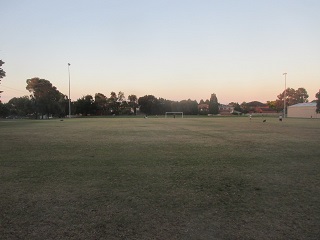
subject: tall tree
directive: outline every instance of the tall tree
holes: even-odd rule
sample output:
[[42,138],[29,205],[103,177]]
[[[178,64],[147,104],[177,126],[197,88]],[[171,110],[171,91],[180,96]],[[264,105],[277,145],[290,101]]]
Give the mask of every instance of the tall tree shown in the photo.
[[232,106],[234,107],[234,111],[243,113],[243,110],[238,102],[232,102],[227,105]]
[[246,102],[242,102],[240,105],[240,106],[245,114],[249,112],[249,109]]
[[6,102],[5,104],[0,101],[0,117],[5,117],[9,116],[9,115],[10,110],[8,105]]
[[100,93],[96,93],[95,96],[94,102],[95,102],[97,109],[97,114],[102,115],[106,115],[107,113],[107,98],[104,94]]
[[110,94],[110,98],[114,99],[116,102],[117,96],[117,94],[116,93],[112,91]]
[[317,106],[316,104],[317,108],[316,109],[317,113],[320,113],[320,88],[318,94],[317,92],[315,96],[317,99]]
[[308,98],[309,96],[305,88],[298,88],[295,93],[295,99],[297,103],[303,103],[308,102]]
[[[3,71],[2,66],[5,62],[4,63],[1,59],[0,62],[0,85],[1,83],[2,78],[6,76],[6,74],[4,70]],[[2,92],[4,91],[0,91],[0,95]],[[1,98],[0,101],[1,103]]]
[[216,94],[212,93],[214,94],[211,94],[211,96],[209,106],[209,113],[212,114],[219,114],[219,105],[218,100]]
[[51,84],[50,81],[36,77],[26,80],[27,85],[26,89],[31,93],[31,96],[30,96],[33,101],[36,113],[35,115],[37,119],[38,114],[39,112],[42,116],[46,114],[47,114],[48,118],[50,114],[61,114],[61,110],[62,112],[64,107],[60,106],[59,102],[63,97],[64,99],[64,95],[58,91],[56,87]]
[[286,102],[286,106],[290,106],[295,104],[300,103],[308,102],[308,94],[305,88],[299,88],[296,90],[292,88],[287,88],[286,91],[286,99],[284,100],[284,96],[285,92],[284,91],[277,96],[279,98],[276,100],[276,104],[277,108],[283,109],[284,107],[284,101],[287,101]]
[[116,93],[112,91],[110,94],[110,98],[107,101],[108,108],[110,113],[113,114],[119,114],[119,105],[120,105],[118,101],[118,97]]
[[274,110],[278,112],[282,110],[283,108],[283,101],[280,102],[280,100],[276,100],[274,101],[267,101],[267,104],[269,108]]
[[75,102],[75,113],[85,115],[83,116],[91,115],[96,113],[96,106],[93,98],[91,95],[87,95],[80,98]]
[[22,96],[24,97],[15,97],[9,100],[7,104],[10,112],[10,115],[12,115],[24,117],[29,114],[32,114],[34,111],[32,104],[32,100],[27,96]]
[[173,108],[174,110],[174,105],[175,101],[174,103],[173,101],[162,98],[158,98],[158,102],[157,105],[158,107],[157,114],[166,114],[164,113],[174,111]]
[[5,62],[4,63],[1,59],[0,62],[0,82],[2,78],[6,76],[6,74],[4,70],[3,71],[2,66]]
[[117,99],[118,102],[122,102],[125,101],[125,97],[124,93],[125,92],[119,91]]
[[121,114],[130,114],[131,110],[131,109],[127,101],[126,100],[124,92],[120,91],[119,91],[117,99],[118,113]]
[[140,107],[141,112],[145,113],[146,114],[158,114],[159,110],[159,102],[157,98],[155,96],[151,95],[145,95],[144,97],[140,97],[138,100],[138,103]]
[[179,102],[180,108],[179,106],[180,112],[181,110],[184,114],[189,115],[197,115],[198,113],[198,105],[197,101],[194,100],[194,101],[190,99],[186,100],[183,100]]
[[135,115],[136,115],[137,101],[138,99],[136,95],[132,94],[133,95],[129,95],[128,98],[130,106],[133,110],[134,114]]
[[[60,117],[64,117],[69,114],[69,101],[68,96],[61,93],[60,94],[60,98],[58,104],[59,102],[59,112],[58,116]],[[74,111],[73,108],[74,102],[71,102],[71,115],[72,115]]]

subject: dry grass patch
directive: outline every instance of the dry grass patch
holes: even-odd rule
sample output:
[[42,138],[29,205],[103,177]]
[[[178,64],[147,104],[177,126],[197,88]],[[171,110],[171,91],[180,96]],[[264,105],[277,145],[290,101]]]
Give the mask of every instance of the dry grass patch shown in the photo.
[[0,130],[2,134],[0,169],[0,202],[1,221],[0,232],[1,239],[56,239],[60,238],[77,239],[259,239],[315,239],[319,236],[320,214],[319,121],[308,119],[285,119],[283,123],[271,118],[265,123],[260,119],[235,118],[189,118],[179,119],[147,118],[110,118],[37,121],[15,121],[8,123],[0,122]]

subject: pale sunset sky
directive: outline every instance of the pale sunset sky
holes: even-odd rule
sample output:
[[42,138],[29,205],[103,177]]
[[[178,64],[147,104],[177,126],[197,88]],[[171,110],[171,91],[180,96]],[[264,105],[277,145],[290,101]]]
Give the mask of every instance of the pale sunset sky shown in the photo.
[[0,57],[5,63],[2,67],[6,72],[6,77],[2,79],[0,87],[2,101],[6,102],[15,97],[30,95],[26,88],[26,80],[33,77],[48,79],[61,93],[68,94],[68,63],[70,63],[71,81],[71,99],[74,101],[87,94],[102,93],[109,97],[111,91],[124,92],[126,97],[134,93],[139,97],[149,94],[171,100],[193,99],[191,100],[209,99],[212,93],[216,93],[220,103],[276,100],[278,94],[284,90],[284,78],[283,73],[287,71],[287,87],[297,88],[304,87],[310,96],[308,100],[313,100],[320,87],[320,0],[314,0],[81,0],[0,0],[1,22]]

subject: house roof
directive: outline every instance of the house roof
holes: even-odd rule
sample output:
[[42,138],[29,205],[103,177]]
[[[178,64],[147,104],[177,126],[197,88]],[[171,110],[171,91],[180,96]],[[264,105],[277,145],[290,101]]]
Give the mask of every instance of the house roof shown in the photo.
[[262,103],[258,101],[253,101],[245,104],[247,105],[245,106],[252,107],[265,107],[268,105],[263,103]]
[[198,106],[209,106],[209,104],[204,104],[206,103],[202,104],[198,104]]
[[290,108],[293,107],[313,107],[317,105],[317,103],[315,102],[312,102],[308,103],[300,103],[293,105],[289,106]]

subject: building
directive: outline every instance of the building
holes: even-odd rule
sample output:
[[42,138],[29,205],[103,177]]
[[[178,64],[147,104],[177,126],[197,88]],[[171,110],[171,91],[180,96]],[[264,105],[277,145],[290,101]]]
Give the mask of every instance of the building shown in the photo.
[[[234,107],[230,105],[220,104],[219,105],[219,114],[222,115],[232,115],[233,111],[234,111]],[[209,104],[203,103],[204,104],[199,104],[198,107],[199,114],[209,114]]]
[[198,110],[199,114],[208,114],[209,112],[209,104],[203,103],[204,104],[199,104],[198,106]]
[[234,107],[230,105],[220,104],[219,105],[219,111],[220,115],[232,115],[233,111],[234,111]]
[[305,118],[320,118],[320,114],[317,114],[316,111],[316,107],[317,103],[316,102],[313,102],[309,103],[301,103],[293,105],[288,107],[287,114],[288,117]]

